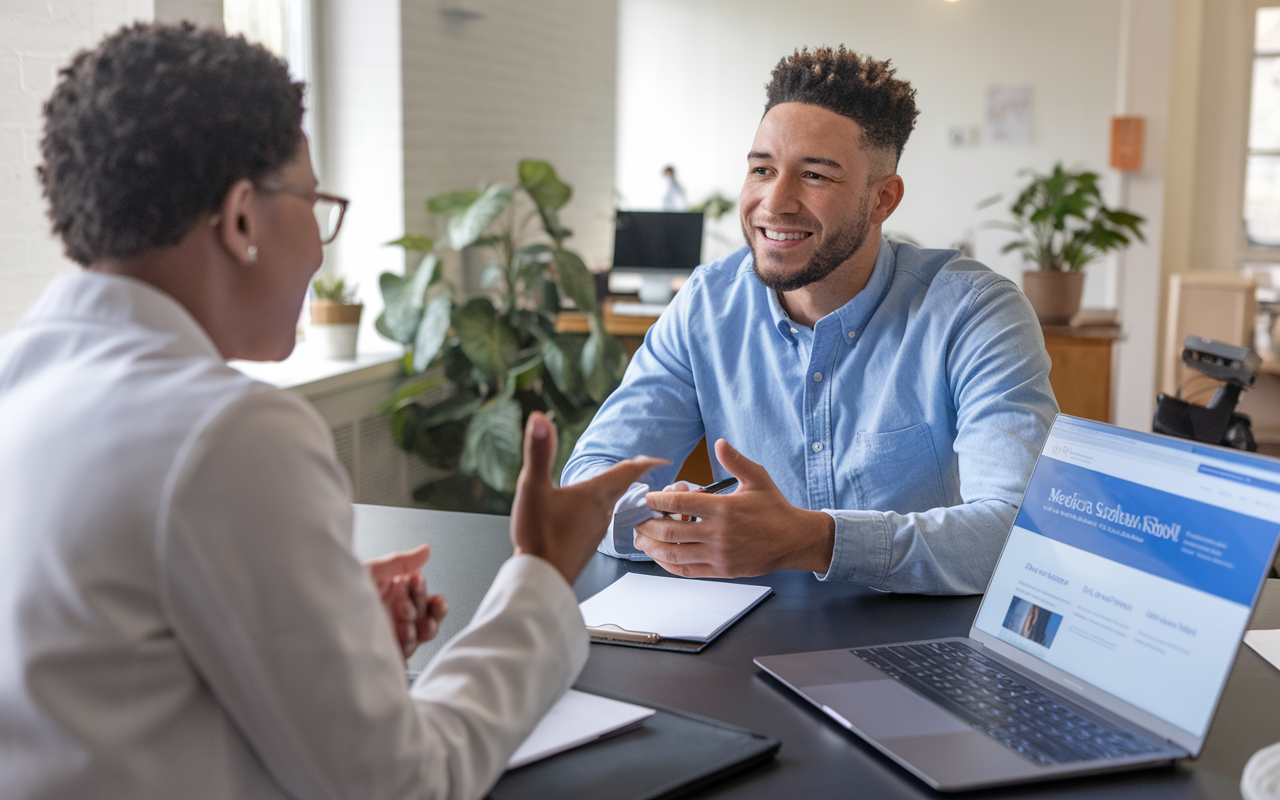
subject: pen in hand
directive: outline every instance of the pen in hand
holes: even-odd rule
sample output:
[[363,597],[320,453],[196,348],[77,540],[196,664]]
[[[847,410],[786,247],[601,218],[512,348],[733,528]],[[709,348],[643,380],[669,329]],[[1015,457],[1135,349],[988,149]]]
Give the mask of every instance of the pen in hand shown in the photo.
[[[736,487],[739,481],[736,477],[730,477],[692,491],[697,493],[718,494],[724,494],[728,493]],[[693,517],[688,517],[678,514],[664,513],[663,516],[681,521],[698,521],[699,518]]]

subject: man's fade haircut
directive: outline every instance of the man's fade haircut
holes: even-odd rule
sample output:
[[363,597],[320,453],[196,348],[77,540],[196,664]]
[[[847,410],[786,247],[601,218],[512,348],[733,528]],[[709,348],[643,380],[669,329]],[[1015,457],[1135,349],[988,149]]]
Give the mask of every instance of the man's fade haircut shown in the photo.
[[919,114],[915,102],[916,90],[907,82],[894,77],[896,71],[888,60],[882,61],[840,47],[820,47],[811,51],[806,47],[778,61],[767,87],[766,115],[777,104],[795,102],[818,106],[855,121],[863,131],[862,147],[894,152],[894,170]]
[[300,150],[303,85],[292,81],[285,63],[257,44],[185,23],[175,25],[135,24],[106,37],[96,48],[79,52],[59,74],[59,80],[43,111],[42,164],[37,168],[54,233],[62,239],[67,256],[83,266],[104,258],[131,256],[151,248],[178,245],[200,217],[217,209],[234,183],[242,179],[259,180],[290,163]]

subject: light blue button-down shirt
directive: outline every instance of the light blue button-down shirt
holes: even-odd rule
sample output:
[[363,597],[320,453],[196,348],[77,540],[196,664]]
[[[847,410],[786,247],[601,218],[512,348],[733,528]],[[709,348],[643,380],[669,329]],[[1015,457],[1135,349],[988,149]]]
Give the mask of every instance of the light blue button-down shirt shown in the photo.
[[[818,578],[857,583],[893,592],[974,593],[984,590],[1057,407],[1048,379],[1050,364],[1036,317],[1015,284],[952,250],[926,250],[883,239],[869,283],[856,297],[809,329],[789,319],[773,291],[758,283],[746,248],[725,260],[699,267],[647,335],[622,380],[578,442],[561,478],[565,484],[581,481],[620,460],[639,454],[668,457],[672,464],[649,473],[620,500],[601,551],[621,557],[644,558],[633,546],[633,526],[653,515],[644,506],[644,491],[663,488],[704,433],[709,444],[722,437],[747,457],[764,466],[790,504],[831,514],[835,522],[834,554],[828,572]],[[728,475],[711,451],[712,470],[717,480]]]

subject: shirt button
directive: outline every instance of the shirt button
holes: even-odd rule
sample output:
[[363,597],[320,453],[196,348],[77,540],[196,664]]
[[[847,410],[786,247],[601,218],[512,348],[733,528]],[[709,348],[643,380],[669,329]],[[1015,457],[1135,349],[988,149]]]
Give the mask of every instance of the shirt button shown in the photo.
[[793,326],[790,330],[792,334],[798,334],[798,329],[794,327]]
[[815,372],[813,378],[815,382],[820,382],[822,379],[822,374],[819,372]]
[[848,334],[848,338],[852,340],[856,337],[856,332],[852,331],[851,330]]
[[822,451],[823,447],[822,442],[814,442],[812,446],[813,452],[817,453]]

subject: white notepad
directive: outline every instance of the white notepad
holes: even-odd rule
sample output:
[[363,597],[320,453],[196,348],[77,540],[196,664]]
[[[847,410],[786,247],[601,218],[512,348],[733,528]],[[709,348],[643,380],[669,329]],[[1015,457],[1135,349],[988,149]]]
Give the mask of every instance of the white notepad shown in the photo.
[[1243,641],[1274,666],[1280,669],[1280,630],[1247,630]]
[[507,769],[513,769],[641,725],[644,720],[656,712],[652,709],[570,689],[548,712],[509,760]]
[[708,642],[770,594],[770,587],[628,573],[605,589],[581,603],[580,608],[587,628],[616,629],[635,634],[655,634],[658,638]]

